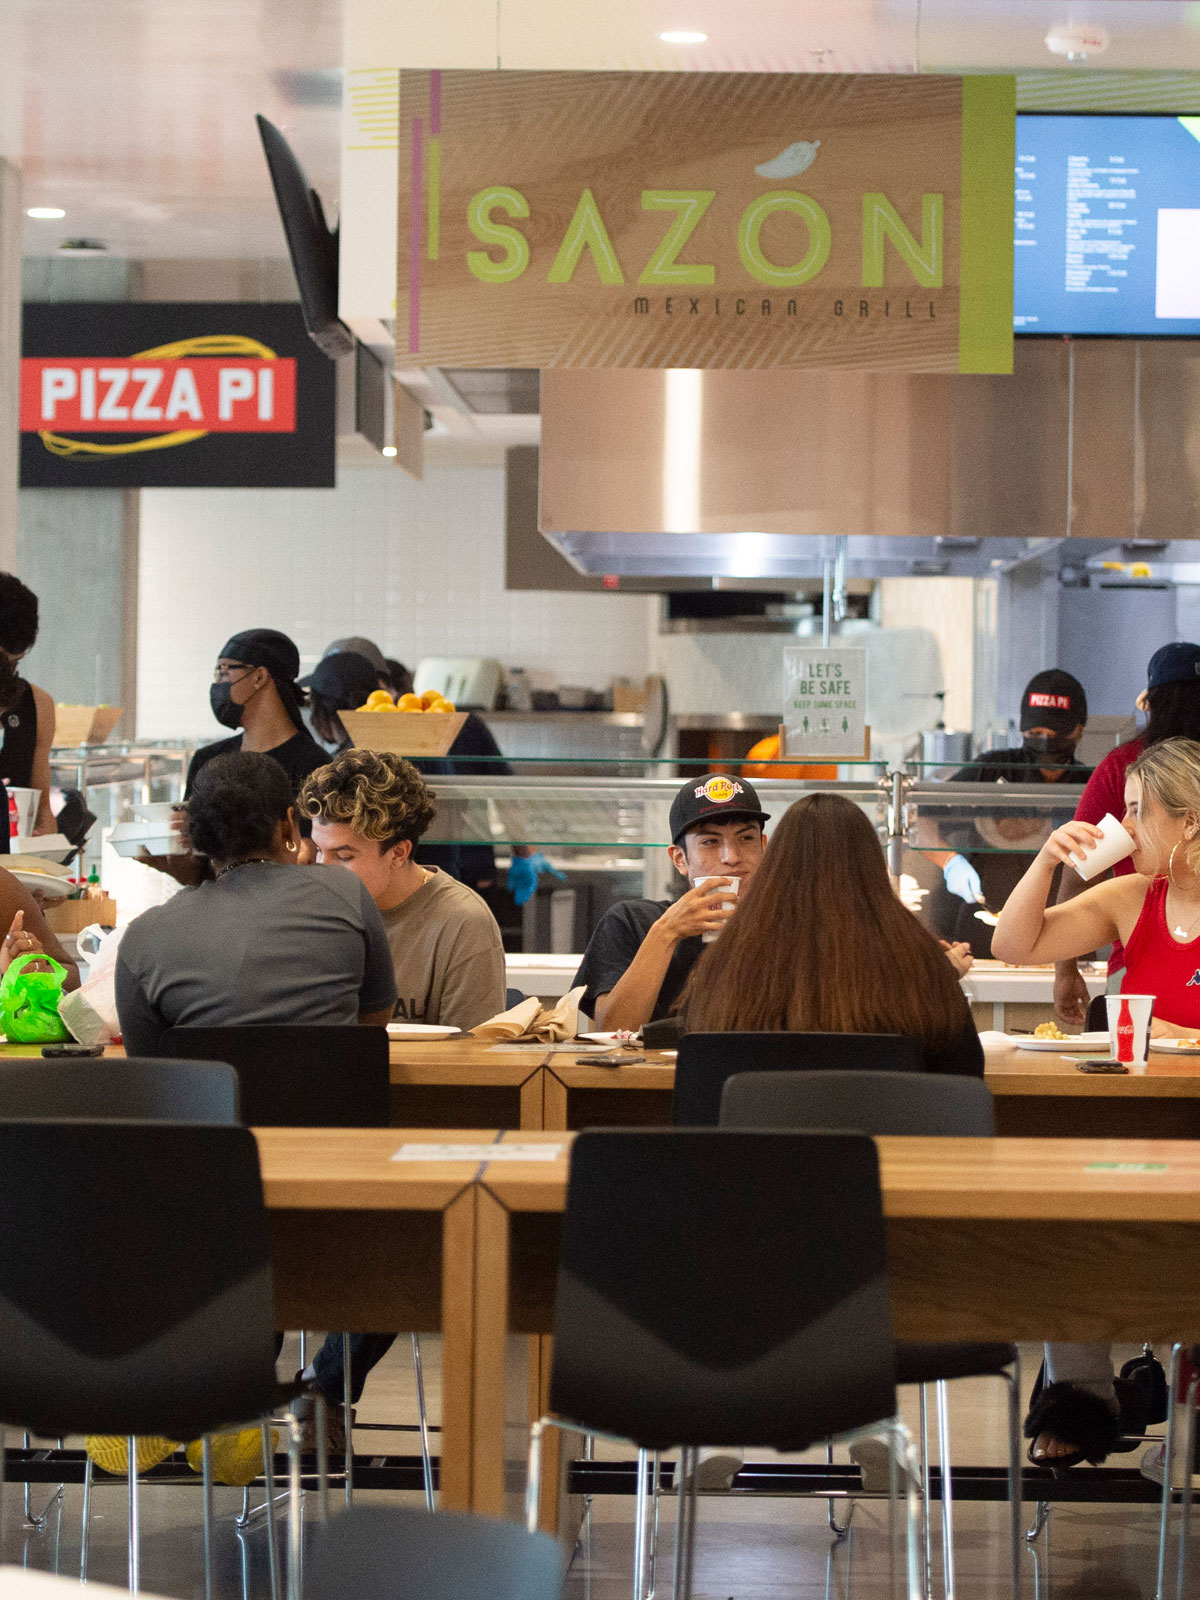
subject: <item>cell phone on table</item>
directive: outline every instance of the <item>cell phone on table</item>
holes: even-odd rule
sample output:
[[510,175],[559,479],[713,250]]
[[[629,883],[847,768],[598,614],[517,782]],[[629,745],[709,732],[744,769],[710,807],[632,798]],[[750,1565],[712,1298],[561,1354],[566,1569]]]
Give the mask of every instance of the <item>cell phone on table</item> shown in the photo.
[[638,1055],[632,1056],[624,1054],[614,1053],[610,1054],[600,1054],[576,1058],[576,1065],[611,1067],[619,1067],[631,1064],[644,1063],[646,1057]]
[[1108,1075],[1128,1074],[1130,1068],[1125,1064],[1113,1059],[1094,1058],[1090,1059],[1076,1060],[1076,1066],[1081,1072]]
[[80,1058],[94,1058],[103,1056],[104,1048],[103,1044],[87,1045],[75,1042],[61,1042],[44,1045],[41,1050],[42,1057],[49,1059]]

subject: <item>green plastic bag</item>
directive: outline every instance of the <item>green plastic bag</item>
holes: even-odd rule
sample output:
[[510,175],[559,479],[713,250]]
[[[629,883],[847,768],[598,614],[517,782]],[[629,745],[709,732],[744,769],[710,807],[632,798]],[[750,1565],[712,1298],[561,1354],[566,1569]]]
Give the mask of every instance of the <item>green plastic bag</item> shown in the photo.
[[[0,1027],[11,1043],[52,1043],[71,1038],[58,1013],[66,971],[63,966],[44,954],[31,952],[14,959],[0,982]],[[26,971],[27,966],[39,962],[51,970]]]

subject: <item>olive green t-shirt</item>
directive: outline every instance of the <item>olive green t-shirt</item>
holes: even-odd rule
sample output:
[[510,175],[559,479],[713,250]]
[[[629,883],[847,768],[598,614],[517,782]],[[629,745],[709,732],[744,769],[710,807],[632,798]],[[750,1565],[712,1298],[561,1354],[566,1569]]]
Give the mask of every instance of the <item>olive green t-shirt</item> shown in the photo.
[[480,895],[435,867],[427,881],[398,907],[380,912],[392,954],[398,998],[395,1015],[398,1021],[455,1026],[467,1030],[505,1010],[506,981],[504,953],[498,924]]

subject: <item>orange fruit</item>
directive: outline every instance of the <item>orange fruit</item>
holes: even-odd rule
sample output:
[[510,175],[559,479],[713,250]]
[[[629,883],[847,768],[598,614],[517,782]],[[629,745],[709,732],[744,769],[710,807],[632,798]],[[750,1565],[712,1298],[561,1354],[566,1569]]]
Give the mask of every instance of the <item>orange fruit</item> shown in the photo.
[[435,690],[426,690],[420,697],[422,708],[426,710],[430,709],[437,701],[443,698],[439,691]]
[[423,707],[421,697],[413,693],[406,693],[400,697],[396,709],[406,712],[422,711]]

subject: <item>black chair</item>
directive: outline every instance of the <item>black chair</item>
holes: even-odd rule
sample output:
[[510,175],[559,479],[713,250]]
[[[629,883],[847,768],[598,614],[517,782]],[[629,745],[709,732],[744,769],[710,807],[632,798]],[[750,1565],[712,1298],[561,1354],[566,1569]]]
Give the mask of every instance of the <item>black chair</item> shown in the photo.
[[530,1533],[514,1523],[460,1513],[443,1513],[435,1517],[403,1508],[357,1507],[322,1527],[306,1559],[305,1594],[308,1600],[398,1600],[508,1600],[560,1600],[563,1578],[562,1550],[548,1534]]
[[164,1121],[224,1125],[239,1124],[238,1078],[232,1067],[221,1060],[174,1060],[157,1058],[49,1059],[28,1057],[0,1060],[0,1119],[29,1118],[44,1120],[62,1118]]
[[[980,1079],[946,1075],[830,1071],[813,1073],[742,1073],[729,1080],[723,1092],[721,1118],[722,1127],[815,1129],[854,1128],[873,1136],[992,1137],[995,1131],[994,1102],[988,1086]],[[936,1384],[942,1507],[943,1555],[946,1594],[954,1591],[952,1495],[946,1381],[958,1378],[996,1376],[1006,1383],[1008,1405],[1011,1581],[1014,1600],[1020,1596],[1021,1434],[1019,1353],[1016,1344],[1001,1342],[918,1343],[899,1341],[896,1347],[896,1383],[921,1385],[921,1466],[926,1508],[926,1576],[928,1588],[929,1545],[928,1536],[929,1473],[924,1385]]]
[[908,1594],[918,1600],[916,1459],[906,1429],[895,1416],[895,1371],[877,1158],[873,1143],[862,1134],[803,1134],[692,1129],[583,1133],[574,1141],[559,1260],[549,1416],[533,1427],[526,1506],[528,1527],[538,1525],[542,1433],[548,1425],[632,1441],[639,1447],[635,1542],[636,1594],[643,1593],[648,1455],[680,1445],[674,1597],[686,1600],[691,1591],[695,1520],[695,1464],[699,1446],[757,1444],[794,1452],[833,1435],[887,1431],[901,1441],[908,1472]]
[[722,1092],[727,1079],[740,1072],[855,1070],[922,1072],[925,1064],[922,1049],[915,1041],[898,1035],[755,1032],[746,1033],[686,1033],[679,1041],[671,1119],[675,1126],[715,1126],[719,1124]]
[[281,1026],[172,1028],[163,1036],[164,1057],[226,1061],[239,1075],[242,1120],[249,1126],[340,1127],[387,1127],[389,1119],[389,1064],[387,1032],[382,1026]]
[[1108,1032],[1107,1008],[1106,1003],[1107,995],[1103,994],[1092,997],[1088,1005],[1085,1020],[1085,1031],[1092,1032]]
[[[0,1121],[0,1399],[2,1421],[50,1436],[79,1432],[125,1436],[129,1460],[129,1588],[139,1587],[137,1435],[203,1440],[206,1593],[211,1593],[212,1483],[210,1433],[250,1417],[267,1417],[296,1393],[276,1383],[270,1238],[254,1137],[249,1129],[143,1121]],[[289,1417],[289,1593],[299,1599],[301,1528],[299,1426]],[[274,1502],[269,1421],[263,1421],[263,1441],[268,1500]],[[272,1593],[278,1589],[272,1513],[269,1519]]]
[[[238,1074],[243,1121],[249,1126],[344,1127],[387,1127],[390,1120],[389,1040],[385,1027],[301,1025],[172,1028],[163,1036],[164,1055],[228,1062]],[[426,1505],[432,1511],[434,1503],[433,1474],[419,1340],[415,1332],[411,1338]],[[343,1335],[343,1422],[346,1440],[345,1483],[347,1504],[353,1497],[353,1428],[349,1336]],[[301,1365],[307,1365],[307,1336],[301,1332]],[[386,1425],[362,1425],[388,1431]]]

